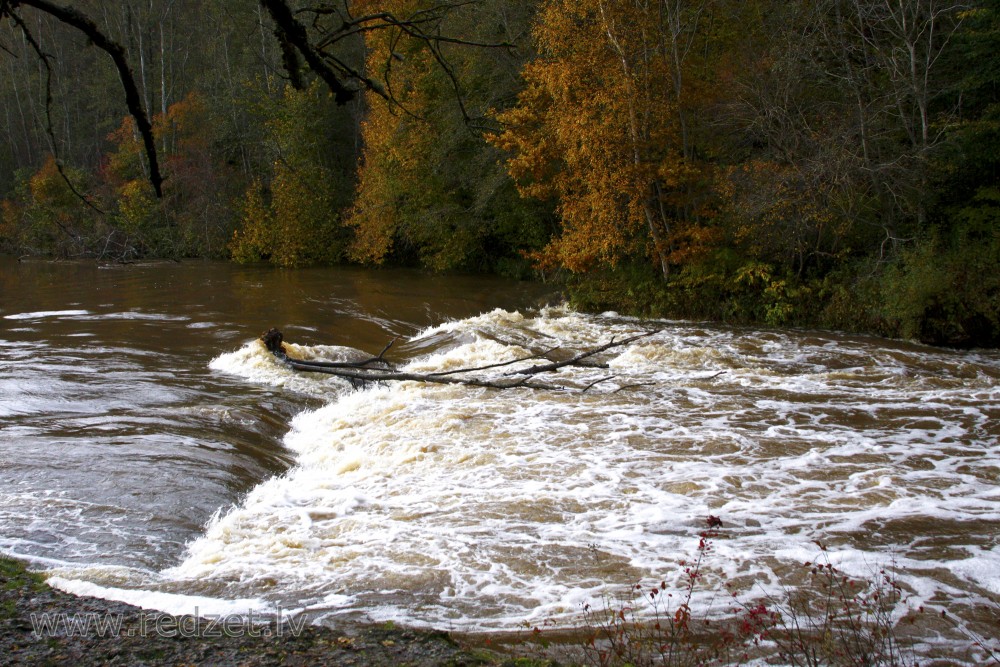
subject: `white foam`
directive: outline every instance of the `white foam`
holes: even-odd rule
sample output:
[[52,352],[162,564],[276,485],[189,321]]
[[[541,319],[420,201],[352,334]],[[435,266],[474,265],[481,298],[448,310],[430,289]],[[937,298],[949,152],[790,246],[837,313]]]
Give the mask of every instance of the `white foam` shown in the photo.
[[977,548],[972,548],[970,557],[949,563],[949,569],[972,583],[989,591],[994,594],[1000,595],[1000,550],[996,547],[989,549]]
[[161,611],[168,614],[206,617],[246,615],[251,612],[269,613],[273,611],[269,605],[260,599],[243,599],[227,600],[198,596],[100,586],[91,582],[52,576],[45,581],[52,587],[75,595],[93,597],[121,602],[145,609]]
[[[315,373],[302,373],[291,370],[268,351],[259,339],[255,339],[234,352],[221,354],[210,362],[209,367],[214,370],[240,377],[254,383],[285,388],[305,394],[328,396],[346,393],[351,387],[347,381],[329,374]],[[289,356],[301,359],[323,361],[351,361],[363,356],[359,351],[339,346],[303,346],[285,343]]]
[[84,310],[61,310],[57,311],[39,311],[5,315],[4,319],[17,320],[38,319],[54,317],[70,317],[75,316],[88,315],[90,311]]
[[[578,314],[559,307],[532,317],[500,310],[428,329],[421,336],[448,334],[454,345],[409,363],[408,370],[426,372],[509,361],[554,348],[560,356],[659,328],[656,334],[591,359],[610,368],[564,368],[549,379],[570,391],[504,391],[406,382],[354,392],[338,379],[289,371],[256,341],[212,361],[213,369],[255,382],[323,395],[328,404],[296,416],[284,444],[297,455],[295,468],[253,489],[239,504],[214,519],[178,565],[162,574],[174,586],[223,588],[249,600],[266,590],[268,599],[303,608],[352,607],[378,619],[465,629],[515,629],[527,621],[577,622],[583,601],[599,600],[608,585],[621,586],[646,576],[683,589],[684,565],[694,555],[708,514],[720,516],[725,524],[706,562],[705,600],[718,593],[710,586],[731,577],[777,592],[786,572],[818,556],[817,540],[830,545],[829,558],[852,575],[864,576],[888,557],[901,566],[903,582],[920,599],[997,590],[997,557],[989,536],[968,531],[970,524],[999,522],[997,462],[1000,452],[1000,356],[982,353],[964,358],[944,351],[791,333],[754,333]],[[341,348],[294,347],[295,356],[347,359],[354,352]],[[479,372],[496,378],[519,367],[515,364]],[[584,393],[578,389],[613,375]]]

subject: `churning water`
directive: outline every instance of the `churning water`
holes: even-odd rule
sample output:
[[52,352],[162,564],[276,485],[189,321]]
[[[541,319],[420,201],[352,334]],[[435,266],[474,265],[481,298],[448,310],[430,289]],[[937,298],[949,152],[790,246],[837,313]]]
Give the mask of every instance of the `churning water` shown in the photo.
[[[536,307],[542,292],[501,282],[427,284],[413,275],[316,272],[305,284],[275,271],[244,274],[217,265],[189,279],[181,268],[117,270],[125,283],[165,282],[174,288],[144,292],[137,283],[126,306],[119,286],[98,287],[95,305],[77,295],[8,305],[9,267],[1,313],[0,400],[3,489],[0,545],[47,568],[59,586],[177,611],[256,608],[303,611],[319,622],[343,619],[385,620],[469,631],[507,630],[542,621],[578,623],[582,606],[607,590],[649,577],[683,587],[683,561],[692,557],[709,514],[724,521],[705,570],[704,597],[717,595],[723,580],[749,591],[775,592],[825,545],[831,561],[848,573],[869,577],[882,566],[894,566],[912,604],[941,607],[975,621],[976,608],[1000,594],[1000,353],[942,350],[880,339],[814,332],[745,329],[575,313],[561,306]],[[274,359],[254,337],[269,325],[283,327],[292,355],[330,361],[378,351],[393,335],[402,337],[387,355],[418,373],[492,364],[548,351],[555,359],[648,331],[650,336],[594,357],[607,367],[565,368],[545,379],[565,390],[495,389],[398,383],[358,390],[332,376],[292,372]],[[501,375],[517,365],[480,372]]]

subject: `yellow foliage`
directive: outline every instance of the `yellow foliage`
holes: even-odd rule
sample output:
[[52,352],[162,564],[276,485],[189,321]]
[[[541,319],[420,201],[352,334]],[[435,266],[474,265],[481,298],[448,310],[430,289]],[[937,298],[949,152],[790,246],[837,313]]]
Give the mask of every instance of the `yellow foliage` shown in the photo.
[[0,200],[0,241],[6,240],[13,241],[17,235],[21,217],[23,213],[20,206],[12,200]]
[[[522,70],[526,85],[515,108],[497,115],[505,130],[490,141],[510,154],[508,167],[523,196],[556,199],[563,231],[534,259],[543,266],[585,271],[595,264],[612,264],[644,244],[650,244],[663,262],[669,256],[673,218],[685,218],[691,208],[690,184],[703,176],[704,169],[686,159],[679,114],[676,64],[660,43],[672,37],[655,3],[611,2],[604,0],[549,0],[542,5],[535,34],[542,56]],[[664,215],[664,207],[682,211],[675,216]]]
[[122,230],[128,233],[137,233],[149,224],[157,208],[157,200],[151,186],[146,179],[132,179],[124,184],[118,191],[118,200],[119,224]]
[[142,161],[144,157],[144,150],[134,120],[131,116],[125,116],[117,129],[109,134],[107,138],[115,146],[115,150],[107,155],[106,175],[113,181],[120,183],[133,179],[142,174]]
[[264,201],[262,184],[258,181],[254,181],[247,190],[240,223],[234,232],[229,248],[234,260],[241,263],[257,262],[268,258],[270,251],[274,244],[275,233],[272,214],[270,208]]
[[837,216],[830,200],[836,197],[836,186],[823,180],[811,179],[801,171],[772,161],[754,160],[729,169],[719,187],[727,204],[726,211],[734,241],[749,257],[787,263],[800,262],[806,254],[819,250],[831,255],[843,249],[838,246],[849,226],[849,220]]
[[[333,101],[318,81],[304,91],[287,86],[282,97],[266,109],[268,137],[276,153],[269,179],[258,179],[248,186],[239,224],[228,246],[233,258],[240,262],[268,261],[287,267],[339,261],[343,256],[344,242],[339,212],[343,205],[344,178],[336,170],[330,146],[331,119],[335,118]],[[198,110],[195,105],[190,113],[196,114]]]
[[277,237],[273,247],[272,261],[283,266],[295,266],[317,262],[328,262],[338,259],[340,245],[334,237],[339,224],[338,218],[331,194],[326,186],[332,179],[321,167],[314,167],[306,172],[293,170],[282,164],[277,164],[272,185],[272,208]]
[[213,128],[209,118],[209,109],[199,92],[190,92],[180,101],[169,106],[166,115],[158,114],[154,121],[154,135],[158,142],[170,146],[170,152],[184,154],[205,150],[211,141]]
[[[415,50],[408,53],[403,63],[394,62],[393,67],[398,70],[394,78],[400,85],[394,91],[394,102],[388,102],[374,93],[367,93],[369,113],[361,128],[365,144],[365,159],[359,168],[356,198],[343,224],[354,228],[354,239],[348,251],[350,259],[363,263],[382,264],[391,251],[402,223],[400,208],[405,205],[404,200],[431,167],[420,160],[435,135],[419,117],[430,103],[425,87],[413,84],[435,67],[432,55],[425,50]],[[377,72],[394,59],[392,54],[408,47],[407,43],[390,41],[391,36],[378,31],[368,37],[370,71]],[[378,3],[397,12],[412,6],[412,2]]]
[[392,112],[387,105],[378,103],[374,103],[362,128],[362,133],[365,138],[367,159],[359,169],[357,193],[354,204],[344,223],[354,228],[355,236],[348,253],[352,260],[365,263],[381,264],[391,250],[399,220],[397,211],[394,182],[407,164],[405,149],[395,141],[400,120],[400,116]]
[[54,157],[50,155],[42,166],[29,180],[29,190],[33,200],[36,205],[54,210],[71,208],[80,203],[59,173]]

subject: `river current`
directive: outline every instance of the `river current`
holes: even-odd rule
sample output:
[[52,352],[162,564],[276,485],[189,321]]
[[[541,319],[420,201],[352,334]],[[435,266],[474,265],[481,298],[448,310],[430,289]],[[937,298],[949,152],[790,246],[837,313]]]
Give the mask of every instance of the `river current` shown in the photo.
[[[746,593],[778,595],[817,556],[860,578],[892,567],[912,606],[946,609],[978,632],[995,625],[1000,585],[1000,358],[996,351],[950,351],[897,341],[816,331],[762,330],[576,313],[559,304],[544,286],[489,279],[336,269],[291,272],[207,264],[108,267],[5,262],[0,270],[0,550],[32,561],[61,588],[178,612],[225,613],[254,610],[306,613],[315,622],[387,620],[460,631],[502,631],[543,623],[578,624],[582,607],[614,587],[651,578],[679,589],[709,515],[722,519],[695,598],[709,604],[727,581]],[[410,371],[433,372],[521,359],[543,352],[556,359],[645,332],[649,336],[594,357],[606,367],[565,368],[545,379],[565,390],[497,389],[398,383],[358,390],[336,377],[291,371],[275,360],[255,338],[271,325],[281,329],[293,355],[329,361],[376,353],[393,340],[387,356]],[[479,373],[494,377],[518,368],[516,364]]]

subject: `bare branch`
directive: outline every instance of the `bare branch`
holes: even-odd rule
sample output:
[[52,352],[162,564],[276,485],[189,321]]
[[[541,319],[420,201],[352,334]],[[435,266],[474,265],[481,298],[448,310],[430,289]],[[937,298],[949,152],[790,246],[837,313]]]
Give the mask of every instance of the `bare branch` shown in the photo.
[[[393,58],[398,57],[395,45],[405,37],[421,43],[447,78],[466,122],[472,121],[464,102],[457,75],[442,49],[444,44],[484,48],[513,48],[512,44],[504,42],[481,42],[442,34],[441,25],[451,12],[476,3],[480,0],[442,0],[405,16],[383,11],[352,17],[348,2],[338,6],[322,5],[292,11],[286,0],[260,0],[260,5],[267,10],[276,24],[275,33],[281,46],[286,69],[293,85],[301,85],[297,53],[301,55],[309,69],[320,76],[334,94],[337,102],[343,104],[355,97],[358,90],[351,87],[355,84],[382,97],[411,116],[417,117],[404,107],[393,93],[391,79]],[[390,31],[390,53],[379,77],[380,81],[365,75],[363,66],[352,66],[334,52],[337,45],[378,31]],[[312,38],[304,23],[298,20],[297,15],[312,16],[307,22],[313,33]]]
[[[305,26],[297,20],[286,3],[281,0],[260,0],[262,6],[267,10],[277,26],[276,34],[290,45],[295,47],[305,60],[310,69],[320,76],[330,89],[338,104],[345,104],[355,98],[356,92],[346,87],[337,74],[325,61],[321,54],[310,43]],[[286,56],[286,66],[290,59]]]
[[607,377],[601,378],[590,383],[583,388],[581,393],[585,393],[598,384],[612,380],[616,377],[614,376]]
[[439,376],[486,370],[509,366],[529,360],[539,358],[543,358],[550,353],[560,348],[556,347],[543,352],[521,358],[478,367],[464,368],[449,371],[445,371],[433,373],[431,375]]
[[612,341],[602,346],[579,354],[567,360],[540,365],[517,371],[512,371],[507,375],[524,374],[534,374],[553,371],[566,366],[575,365],[580,365],[578,362],[612,348],[626,345],[637,340],[653,335],[658,331],[651,331],[631,337],[620,341]]
[[17,21],[14,9],[19,6],[28,6],[50,15],[60,21],[82,32],[92,44],[110,56],[118,72],[125,94],[127,108],[135,121],[139,132],[142,137],[150,170],[149,179],[158,198],[162,198],[162,188],[163,178],[160,172],[151,123],[143,107],[140,94],[130,67],[127,61],[123,47],[106,36],[92,20],[73,7],[57,5],[47,0],[19,0],[15,2],[0,2],[0,17],[8,16]]
[[[52,114],[52,67],[50,61],[51,56],[43,50],[21,17],[11,12],[10,17],[20,29],[26,40],[45,67],[46,74],[45,89],[45,128],[57,171],[71,192],[86,205],[102,216],[106,213],[98,207],[87,197],[78,190],[68,177],[59,154],[58,145],[53,127]],[[77,235],[70,234],[77,242],[82,244],[82,239]],[[65,232],[69,233],[65,226],[56,222]]]
[[[302,360],[289,357],[283,342],[283,334],[273,327],[263,334],[260,339],[267,349],[290,368],[297,371],[329,374],[348,380],[354,385],[392,381],[414,381],[438,384],[451,384],[500,389],[523,388],[556,391],[570,390],[570,387],[536,381],[532,378],[538,374],[557,370],[569,366],[595,367],[580,362],[604,351],[625,345],[656,333],[652,331],[609,343],[575,355],[568,359],[534,366],[521,370],[508,372],[498,378],[491,379],[479,377],[455,377],[460,375],[498,368],[542,357],[558,348],[508,361],[483,366],[462,368],[444,372],[422,373],[401,371],[384,360],[384,355],[391,343],[376,357],[357,362],[326,362]],[[613,378],[607,377],[589,383],[581,391],[586,392],[594,386]]]
[[461,378],[376,369],[365,370],[361,369],[327,368],[318,367],[312,364],[304,363],[286,357],[285,362],[293,370],[331,374],[345,379],[360,381],[364,383],[374,383],[388,381],[415,381],[439,384],[454,384],[489,388],[504,389],[520,387],[536,389],[555,390],[564,390],[566,387],[529,381],[528,378],[514,379],[503,379],[494,381],[475,378]]

